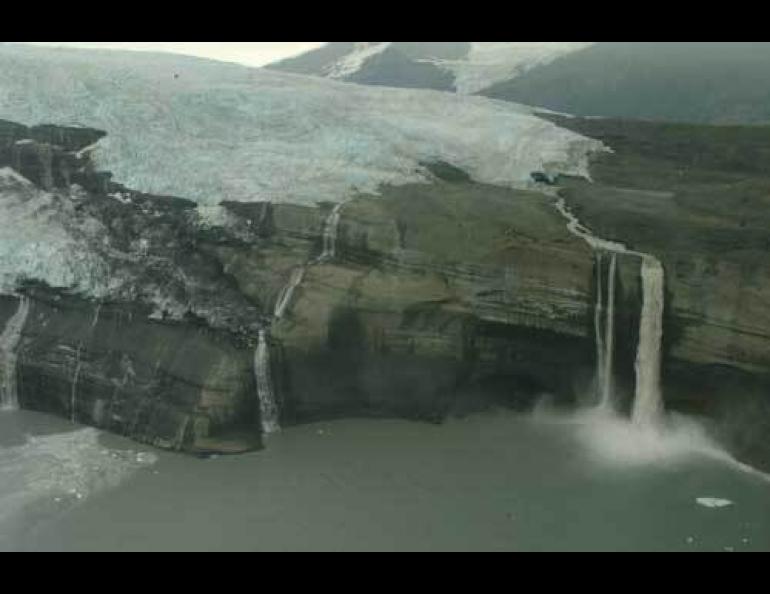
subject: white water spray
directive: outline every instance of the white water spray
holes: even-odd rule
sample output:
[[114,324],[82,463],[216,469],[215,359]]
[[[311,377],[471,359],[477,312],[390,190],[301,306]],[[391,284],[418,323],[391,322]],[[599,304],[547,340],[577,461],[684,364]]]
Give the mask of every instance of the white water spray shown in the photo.
[[19,409],[18,396],[18,379],[17,375],[18,347],[21,340],[23,329],[29,313],[30,305],[27,297],[21,295],[17,311],[8,321],[3,332],[0,336],[0,409],[5,410],[15,410]]
[[324,222],[322,234],[322,252],[315,260],[300,266],[294,269],[287,284],[282,289],[278,296],[274,308],[274,319],[281,319],[284,315],[292,300],[295,291],[303,281],[308,265],[315,263],[321,263],[334,258],[336,254],[338,231],[341,214],[341,210],[345,203],[341,202],[336,204]]
[[278,418],[278,409],[273,390],[270,368],[270,352],[266,337],[266,332],[263,328],[259,333],[258,344],[254,356],[254,372],[260,407],[261,424],[263,433],[270,434],[280,430],[280,424]]
[[643,258],[641,271],[643,298],[642,310],[639,333],[639,344],[636,362],[636,390],[632,418],[634,423],[643,425],[655,423],[662,411],[662,400],[660,382],[661,356],[661,346],[663,330],[664,292],[664,273],[661,262],[650,256]]

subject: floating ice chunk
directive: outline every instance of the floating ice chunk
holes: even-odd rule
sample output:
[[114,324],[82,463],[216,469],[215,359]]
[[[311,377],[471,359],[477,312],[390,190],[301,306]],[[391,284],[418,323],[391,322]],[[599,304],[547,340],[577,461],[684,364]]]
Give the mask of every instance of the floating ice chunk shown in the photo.
[[696,502],[700,505],[711,508],[720,508],[729,506],[734,505],[732,501],[726,499],[710,497],[700,497],[696,498]]
[[136,455],[136,462],[140,464],[151,465],[157,463],[157,456],[154,454],[146,452],[138,452]]
[[0,181],[5,185],[9,185],[13,183],[19,184],[30,188],[33,184],[29,180],[18,173],[14,170],[8,167],[2,167],[0,170]]

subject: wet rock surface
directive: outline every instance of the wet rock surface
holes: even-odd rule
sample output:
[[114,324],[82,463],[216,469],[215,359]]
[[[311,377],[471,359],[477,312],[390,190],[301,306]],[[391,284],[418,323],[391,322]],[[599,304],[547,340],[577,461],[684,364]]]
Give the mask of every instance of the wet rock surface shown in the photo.
[[623,241],[634,248],[654,253],[664,264],[667,284],[663,371],[667,406],[718,419],[721,431],[742,457],[767,467],[770,463],[767,436],[770,432],[770,311],[767,306],[770,286],[770,129],[764,127],[708,126],[546,116],[560,125],[605,142],[614,152],[595,155],[591,165],[592,182],[562,178],[562,194],[583,222],[601,236]]

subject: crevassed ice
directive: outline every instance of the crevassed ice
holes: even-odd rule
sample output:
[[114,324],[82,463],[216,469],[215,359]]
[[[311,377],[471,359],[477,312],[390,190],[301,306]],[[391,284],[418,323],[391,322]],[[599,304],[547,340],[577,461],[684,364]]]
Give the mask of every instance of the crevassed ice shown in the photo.
[[41,280],[54,287],[73,288],[95,296],[106,295],[110,290],[110,275],[106,264],[90,247],[86,238],[94,238],[99,236],[101,230],[94,228],[95,221],[76,222],[70,218],[62,204],[55,205],[53,196],[34,187],[30,183],[7,168],[0,168],[0,224],[2,228],[0,235],[0,292],[13,292],[19,279],[26,278]]
[[212,206],[224,200],[314,203],[322,200],[341,201],[358,190],[375,193],[379,185],[426,181],[429,177],[419,162],[440,159],[463,169],[480,182],[517,186],[550,162],[557,171],[587,175],[586,153],[601,145],[532,115],[529,108],[506,102],[433,91],[370,87],[184,57],[0,45],[0,117],[27,124],[50,123],[96,127],[110,133],[93,151],[99,167],[113,172],[117,181],[146,192],[184,196]]

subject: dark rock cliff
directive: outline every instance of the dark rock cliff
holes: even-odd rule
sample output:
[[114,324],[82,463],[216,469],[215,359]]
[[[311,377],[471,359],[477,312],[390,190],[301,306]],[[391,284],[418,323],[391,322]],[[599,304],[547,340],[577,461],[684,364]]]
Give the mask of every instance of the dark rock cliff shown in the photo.
[[[243,450],[260,446],[259,409],[252,366],[258,329],[269,325],[272,369],[283,424],[342,415],[398,416],[439,421],[448,414],[486,406],[490,401],[526,408],[547,391],[565,403],[573,403],[591,376],[592,360],[590,320],[593,259],[589,249],[566,231],[562,220],[544,196],[475,184],[463,175],[446,175],[446,167],[436,166],[436,184],[383,189],[381,197],[360,195],[342,207],[335,258],[322,258],[324,226],[333,204],[310,207],[262,203],[222,203],[217,221],[206,221],[193,203],[179,198],[142,194],[112,182],[108,173],[94,171],[86,148],[103,135],[96,131],[48,127],[33,128],[1,123],[0,167],[9,165],[52,196],[48,209],[105,265],[110,283],[110,293],[98,298],[74,287],[53,287],[29,278],[17,288],[32,301],[19,350],[19,400],[23,407],[52,412],[162,446],[194,452]],[[307,270],[283,318],[270,323],[274,304],[295,270],[304,265]],[[0,321],[8,321],[19,305],[15,296],[0,300]],[[8,186],[0,190],[0,199],[12,199]]]
[[[431,164],[434,183],[382,188],[379,196],[358,195],[341,206],[334,256],[324,256],[324,237],[334,206],[224,202],[211,218],[189,200],[138,193],[113,182],[107,173],[94,171],[85,149],[103,135],[95,131],[49,127],[29,128],[0,121],[0,167],[10,166],[52,197],[46,208],[106,267],[111,290],[97,297],[75,287],[55,287],[23,278],[16,291],[31,299],[18,356],[19,398],[22,407],[52,412],[164,447],[191,452],[236,452],[261,447],[260,410],[253,367],[259,329],[268,329],[272,374],[282,425],[341,416],[392,416],[433,421],[496,404],[527,411],[545,394],[566,407],[591,398],[595,353],[593,319],[598,260],[586,243],[571,234],[547,194],[480,185],[446,164]],[[730,132],[722,146],[738,152],[724,155],[704,133],[598,120],[558,120],[561,124],[605,141],[616,152],[597,157],[592,166],[593,183],[563,177],[558,183],[570,206],[596,234],[657,255],[665,265],[667,281],[664,372],[666,407],[709,415],[742,458],[761,465],[768,462],[766,379],[770,374],[764,304],[768,240],[762,207],[770,193],[760,161],[766,145],[759,132]],[[620,258],[616,292],[616,380],[627,406],[632,393],[641,295],[638,258]],[[305,271],[281,319],[273,319],[275,303],[299,268]],[[17,296],[0,297],[0,324],[4,326],[18,308]],[[12,200],[12,187],[0,185],[0,200]]]

